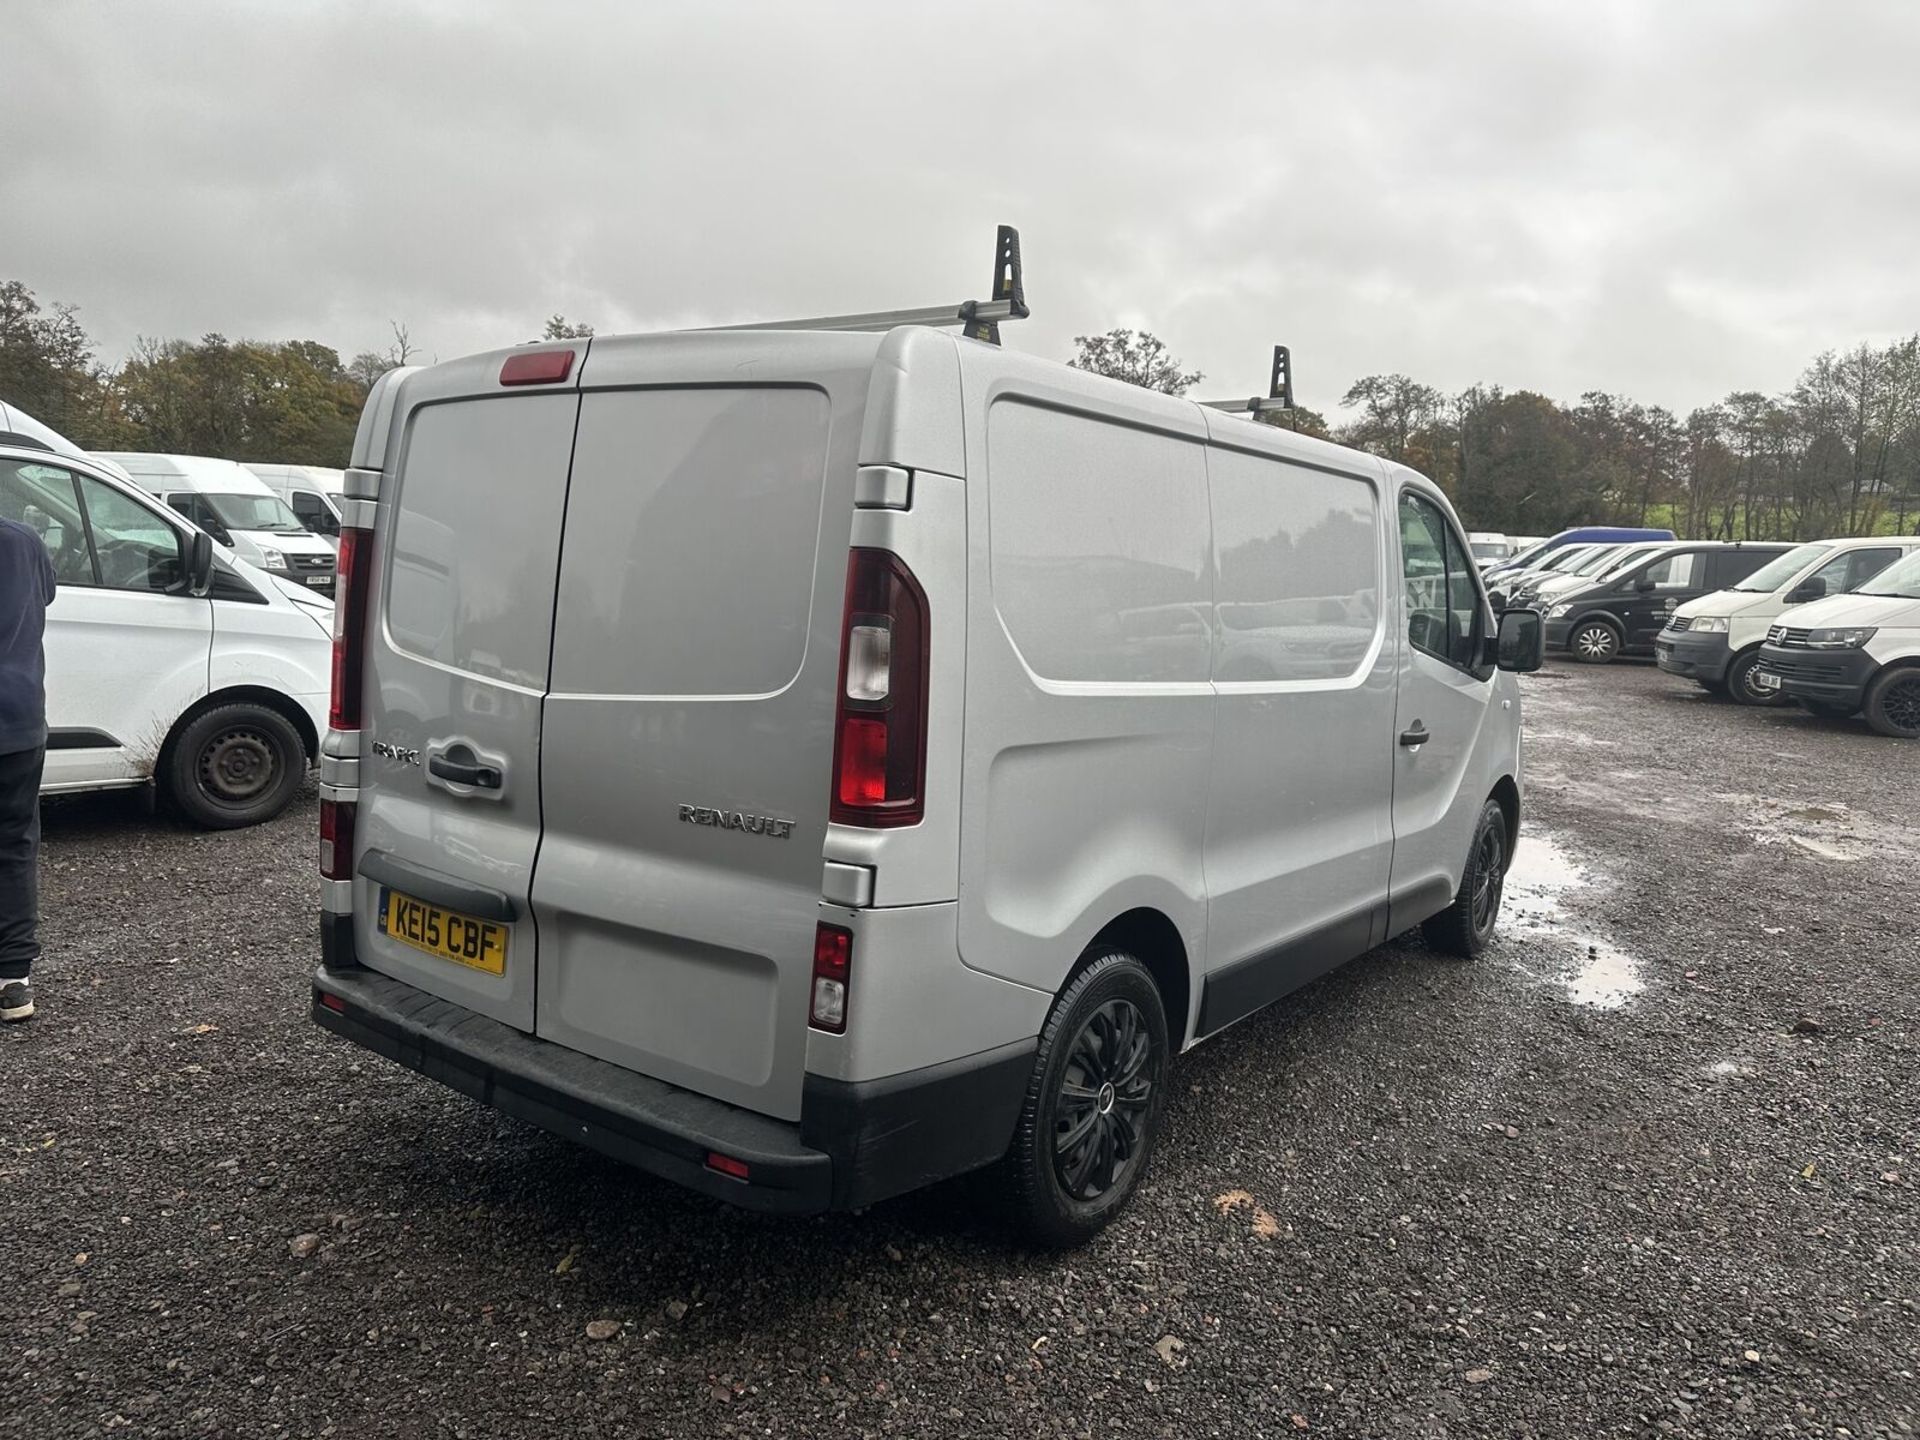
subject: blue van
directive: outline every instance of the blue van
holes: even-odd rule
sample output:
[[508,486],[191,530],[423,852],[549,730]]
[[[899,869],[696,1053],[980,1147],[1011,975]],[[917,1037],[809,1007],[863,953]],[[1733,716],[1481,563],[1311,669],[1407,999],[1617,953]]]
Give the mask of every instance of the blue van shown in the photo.
[[1671,529],[1601,526],[1586,526],[1564,530],[1518,554],[1488,568],[1482,575],[1488,580],[1508,572],[1537,567],[1541,559],[1556,550],[1573,544],[1615,543],[1645,541],[1671,541],[1677,538]]

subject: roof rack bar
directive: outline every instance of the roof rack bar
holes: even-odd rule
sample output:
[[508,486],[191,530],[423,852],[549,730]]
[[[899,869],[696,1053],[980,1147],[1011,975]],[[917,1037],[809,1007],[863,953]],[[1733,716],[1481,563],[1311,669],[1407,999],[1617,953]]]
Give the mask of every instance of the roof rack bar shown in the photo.
[[1273,353],[1269,394],[1265,397],[1252,397],[1248,399],[1198,402],[1205,407],[1231,413],[1261,414],[1295,408],[1289,346],[1275,345]]
[[971,300],[948,305],[789,320],[751,322],[701,328],[717,331],[750,330],[811,330],[853,332],[881,332],[907,324],[933,327],[964,326],[969,337],[999,344],[998,322],[1028,318],[1030,312],[1025,302],[1018,233],[1013,226],[1000,225],[996,237],[992,299],[981,301]]

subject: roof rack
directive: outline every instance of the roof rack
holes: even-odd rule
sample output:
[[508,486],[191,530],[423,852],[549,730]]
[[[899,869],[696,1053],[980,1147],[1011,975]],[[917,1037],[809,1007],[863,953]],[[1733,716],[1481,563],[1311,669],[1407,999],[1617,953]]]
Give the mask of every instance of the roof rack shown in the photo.
[[1294,409],[1293,383],[1289,347],[1278,345],[1274,346],[1269,394],[1265,397],[1253,397],[1243,400],[1199,401],[1204,407],[1232,413],[1245,413],[1256,416],[1263,413]]
[[817,330],[851,332],[883,332],[902,325],[921,325],[933,327],[962,326],[967,337],[999,345],[999,321],[1025,319],[1031,314],[1025,302],[1018,233],[1013,226],[1000,225],[997,230],[990,300],[970,300],[951,305],[790,320],[752,322],[704,328],[714,330]]

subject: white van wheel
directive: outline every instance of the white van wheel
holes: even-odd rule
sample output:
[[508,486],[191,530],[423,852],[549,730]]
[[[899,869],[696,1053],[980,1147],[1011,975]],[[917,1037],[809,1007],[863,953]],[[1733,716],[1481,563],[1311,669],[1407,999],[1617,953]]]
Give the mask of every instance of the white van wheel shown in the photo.
[[161,779],[171,801],[190,821],[209,829],[231,829],[260,823],[281,813],[295,796],[306,775],[306,749],[298,732],[284,716],[264,706],[242,702],[217,706],[198,715],[179,731],[169,748]]
[[1880,734],[1897,738],[1920,739],[1920,667],[1908,667],[1883,674],[1869,689],[1865,699],[1864,712],[1869,725]]

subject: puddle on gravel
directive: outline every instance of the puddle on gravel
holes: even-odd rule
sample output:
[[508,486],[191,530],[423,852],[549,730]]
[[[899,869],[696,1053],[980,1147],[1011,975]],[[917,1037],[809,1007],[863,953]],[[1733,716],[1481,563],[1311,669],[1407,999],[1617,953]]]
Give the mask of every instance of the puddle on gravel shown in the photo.
[[1524,834],[1507,875],[1502,927],[1507,937],[1531,943],[1544,942],[1557,950],[1577,949],[1582,955],[1572,971],[1551,976],[1573,1003],[1604,1009],[1618,1008],[1643,989],[1638,963],[1630,954],[1593,934],[1567,925],[1562,897],[1593,882],[1593,870],[1574,859],[1556,840],[1535,830]]

